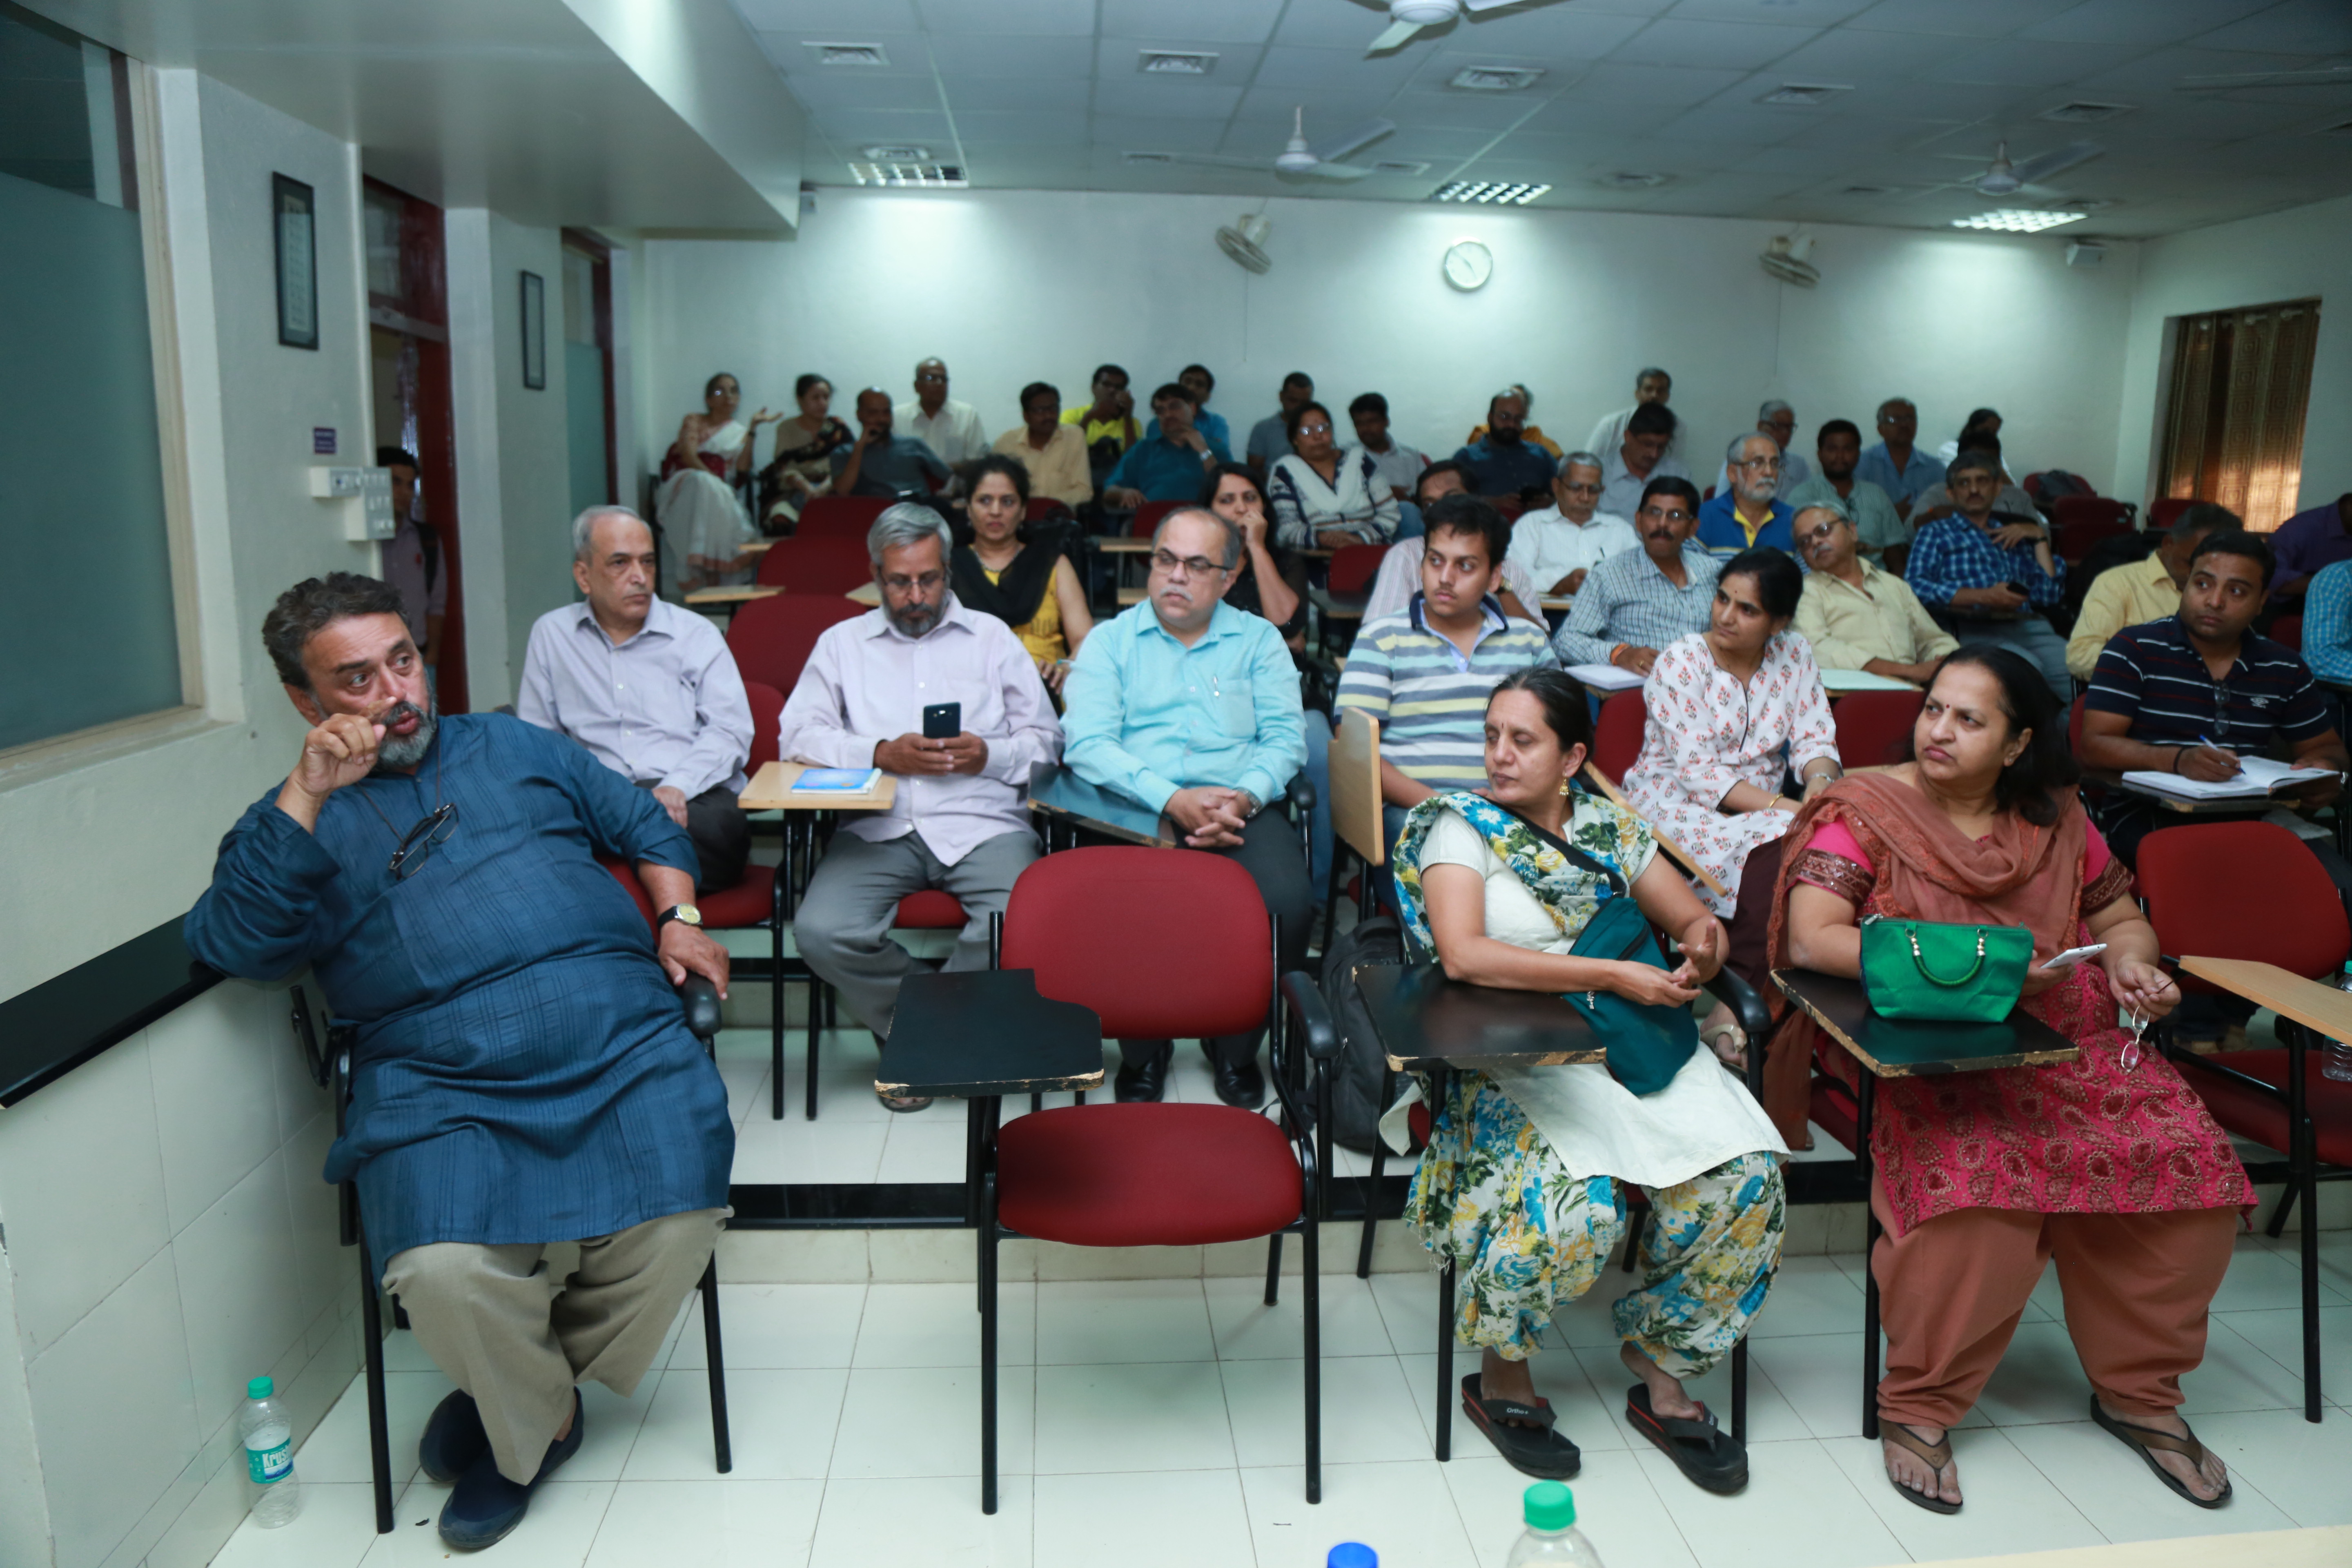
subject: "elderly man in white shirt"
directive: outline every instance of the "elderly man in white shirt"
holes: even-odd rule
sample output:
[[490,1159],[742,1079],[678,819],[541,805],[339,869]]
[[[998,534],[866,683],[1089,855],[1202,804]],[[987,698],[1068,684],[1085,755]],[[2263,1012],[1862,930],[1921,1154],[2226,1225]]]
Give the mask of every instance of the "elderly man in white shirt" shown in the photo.
[[923,360],[915,369],[914,381],[917,398],[894,405],[894,425],[899,432],[924,442],[941,460],[952,467],[984,455],[992,448],[990,439],[973,405],[948,397],[949,373],[944,362],[935,357]]
[[614,771],[652,792],[675,823],[688,832],[698,861],[698,890],[729,889],[740,879],[751,852],[748,823],[738,803],[754,729],[743,683],[725,640],[708,619],[656,597],[656,549],[649,527],[629,508],[604,504],[583,510],[572,523],[574,580],[586,599],[542,615],[530,632],[515,710],[522,721],[568,735]]
[[1539,593],[1573,595],[1580,586],[1587,573],[1609,556],[1639,548],[1639,537],[1626,520],[1596,510],[1604,487],[1602,460],[1591,452],[1572,452],[1564,457],[1551,485],[1555,506],[1522,515],[1513,525],[1506,562],[1521,567]]
[[[782,714],[779,743],[782,755],[824,767],[879,768],[898,777],[892,808],[852,816],[837,832],[798,905],[793,926],[800,952],[815,973],[836,988],[856,1018],[882,1040],[889,1035],[899,983],[923,966],[888,937],[899,900],[920,889],[937,889],[958,900],[968,920],[946,970],[988,968],[990,917],[1003,911],[1015,879],[1041,852],[1021,797],[1035,764],[1058,761],[1063,737],[1033,659],[1004,621],[961,606],[948,588],[949,531],[938,512],[903,503],[884,510],[867,535],[882,605],[821,635]],[[922,710],[947,701],[961,704],[957,735],[926,739]],[[881,1097],[893,1110],[919,1110],[927,1100]]]

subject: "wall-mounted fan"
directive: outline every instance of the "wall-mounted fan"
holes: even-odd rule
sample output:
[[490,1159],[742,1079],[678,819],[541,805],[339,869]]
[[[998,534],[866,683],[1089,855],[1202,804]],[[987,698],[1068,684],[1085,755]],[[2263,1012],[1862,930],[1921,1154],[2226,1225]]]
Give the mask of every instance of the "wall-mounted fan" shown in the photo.
[[1395,130],[1393,122],[1381,118],[1366,122],[1320,149],[1310,148],[1303,133],[1303,107],[1295,111],[1294,133],[1282,152],[1271,160],[1242,158],[1226,155],[1181,153],[1167,153],[1167,162],[1191,163],[1346,180],[1360,179],[1377,172],[1370,168],[1339,162],[1348,153]]
[[1821,278],[1820,270],[1808,260],[1814,237],[1801,229],[1792,234],[1773,237],[1759,258],[1762,269],[1780,281],[1805,288],[1817,287]]
[[1234,225],[1217,228],[1215,237],[1219,247],[1234,262],[1252,273],[1262,275],[1270,270],[1272,260],[1263,247],[1270,231],[1270,221],[1261,215],[1244,215]]

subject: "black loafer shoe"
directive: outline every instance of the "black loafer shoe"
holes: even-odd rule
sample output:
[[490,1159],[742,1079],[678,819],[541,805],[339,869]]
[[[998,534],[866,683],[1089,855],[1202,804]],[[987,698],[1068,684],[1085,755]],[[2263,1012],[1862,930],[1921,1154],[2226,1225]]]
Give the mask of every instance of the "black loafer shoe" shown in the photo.
[[418,1454],[420,1468],[432,1481],[447,1486],[465,1474],[488,1448],[488,1440],[473,1397],[461,1390],[449,1394],[435,1409],[420,1439]]
[[1214,1088],[1219,1099],[1228,1105],[1254,1111],[1264,1104],[1266,1085],[1254,1058],[1238,1063],[1230,1063],[1221,1060],[1214,1063]]
[[527,1486],[509,1481],[497,1468],[495,1457],[487,1447],[457,1480],[439,1517],[438,1532],[445,1544],[458,1551],[477,1551],[496,1543],[517,1528],[527,1511],[535,1489],[580,1449],[584,1438],[584,1411],[577,1391],[571,1433],[551,1444],[534,1479]]
[[1163,1047],[1150,1058],[1137,1064],[1122,1064],[1115,1077],[1115,1098],[1120,1103],[1158,1102],[1162,1100],[1172,1047]]

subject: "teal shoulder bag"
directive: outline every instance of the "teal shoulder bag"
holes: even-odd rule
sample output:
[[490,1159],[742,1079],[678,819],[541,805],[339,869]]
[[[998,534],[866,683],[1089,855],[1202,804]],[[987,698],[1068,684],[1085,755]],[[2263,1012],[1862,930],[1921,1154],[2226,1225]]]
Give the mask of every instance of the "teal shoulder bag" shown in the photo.
[[2017,1005],[2033,949],[2033,936],[2028,928],[1994,924],[1974,925],[1900,920],[1871,915],[1860,922],[1862,983],[1870,1007],[1883,1016],[1899,1019],[1990,1023],[2003,1020]]

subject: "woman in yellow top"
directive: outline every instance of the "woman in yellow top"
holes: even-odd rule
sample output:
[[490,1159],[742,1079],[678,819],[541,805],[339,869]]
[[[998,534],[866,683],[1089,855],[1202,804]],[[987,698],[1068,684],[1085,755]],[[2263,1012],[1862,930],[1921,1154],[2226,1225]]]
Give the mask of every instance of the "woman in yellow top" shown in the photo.
[[1074,654],[1094,625],[1081,586],[1062,549],[1059,525],[1025,522],[1030,479],[1024,464],[1013,458],[993,452],[971,466],[969,513],[973,542],[954,551],[950,565],[953,590],[961,603],[1006,621],[1035,660],[1048,689],[1058,696]]

